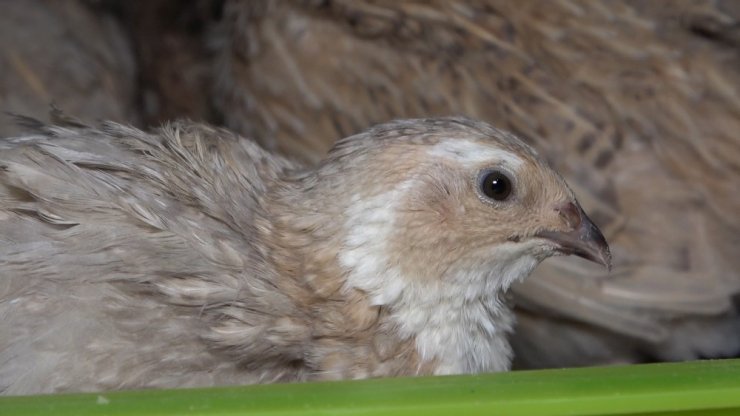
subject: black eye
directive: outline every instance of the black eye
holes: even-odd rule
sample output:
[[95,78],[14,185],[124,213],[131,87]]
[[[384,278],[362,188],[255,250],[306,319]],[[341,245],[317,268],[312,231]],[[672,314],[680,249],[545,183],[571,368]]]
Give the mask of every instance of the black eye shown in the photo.
[[489,171],[491,172],[486,172],[481,176],[480,187],[481,192],[486,196],[497,201],[502,201],[507,199],[511,194],[513,189],[511,181],[506,175],[499,171]]

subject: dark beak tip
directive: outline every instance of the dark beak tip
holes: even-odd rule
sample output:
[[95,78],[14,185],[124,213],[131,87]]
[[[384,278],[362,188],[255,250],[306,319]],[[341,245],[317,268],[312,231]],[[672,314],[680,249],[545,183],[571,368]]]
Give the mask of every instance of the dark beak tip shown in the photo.
[[565,245],[562,245],[563,253],[575,255],[603,266],[610,272],[612,267],[612,258],[608,246],[597,246],[600,248],[596,250],[590,248],[586,249],[578,247],[569,247]]
[[604,266],[610,273],[612,266],[612,257],[610,248],[605,238],[599,229],[584,215],[584,224],[586,225],[573,232],[577,235],[577,240],[571,243],[576,252],[574,254]]
[[586,231],[580,230],[580,237],[584,240],[583,245],[586,256],[586,258],[602,265],[610,272],[612,267],[612,258],[611,251],[606,239],[598,228],[584,215],[584,220],[587,224]]
[[[550,240],[558,244],[562,253],[575,255],[602,265],[610,272],[612,268],[612,255],[608,244],[605,238],[599,229],[593,223],[578,205],[576,205],[578,212],[578,221],[569,220],[568,223],[576,226],[574,230],[569,232],[561,232],[545,231],[538,234],[539,236]],[[571,217],[574,214],[569,213]]]
[[[599,259],[599,263],[606,267],[607,271],[610,272],[612,268],[612,256],[610,248],[606,239],[601,232],[596,226],[591,223],[591,227],[593,228],[594,237],[594,241],[597,248],[598,253],[600,254]],[[587,219],[588,223],[591,221]]]

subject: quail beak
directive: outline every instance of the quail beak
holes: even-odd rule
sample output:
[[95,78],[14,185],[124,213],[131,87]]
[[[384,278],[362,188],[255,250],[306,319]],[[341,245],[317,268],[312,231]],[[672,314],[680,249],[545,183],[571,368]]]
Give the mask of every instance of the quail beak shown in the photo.
[[577,203],[567,203],[557,209],[563,219],[572,227],[572,231],[542,231],[536,234],[537,236],[551,241],[557,244],[559,252],[566,255],[575,255],[602,265],[609,270],[611,269],[611,256],[608,244],[605,238],[601,232],[593,223]]

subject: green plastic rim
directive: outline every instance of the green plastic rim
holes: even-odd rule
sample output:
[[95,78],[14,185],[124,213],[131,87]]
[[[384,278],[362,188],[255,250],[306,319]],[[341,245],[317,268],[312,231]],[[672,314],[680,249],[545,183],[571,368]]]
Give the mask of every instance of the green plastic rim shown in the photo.
[[652,415],[740,415],[740,359],[675,363],[531,371],[462,376],[375,379],[356,381],[261,385],[191,389],[128,391],[103,393],[5,397],[0,398],[0,416],[65,415],[376,415],[527,415]]

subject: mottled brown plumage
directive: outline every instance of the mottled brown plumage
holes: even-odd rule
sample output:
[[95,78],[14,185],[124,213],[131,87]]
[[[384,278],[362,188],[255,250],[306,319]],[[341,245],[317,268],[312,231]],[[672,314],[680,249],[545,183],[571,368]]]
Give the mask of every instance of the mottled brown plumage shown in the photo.
[[[569,187],[533,150],[512,135],[466,118],[395,121],[340,141],[318,167],[311,170],[268,153],[250,141],[223,130],[190,123],[176,123],[150,133],[108,122],[100,128],[47,126],[24,120],[40,132],[0,141],[0,361],[0,391],[6,394],[245,383],[508,370],[512,353],[507,340],[514,318],[500,297],[510,284],[525,277],[540,261],[552,255],[574,253],[607,265],[610,260],[605,240],[582,211]],[[493,199],[480,183],[493,171],[512,185],[501,199]]]

